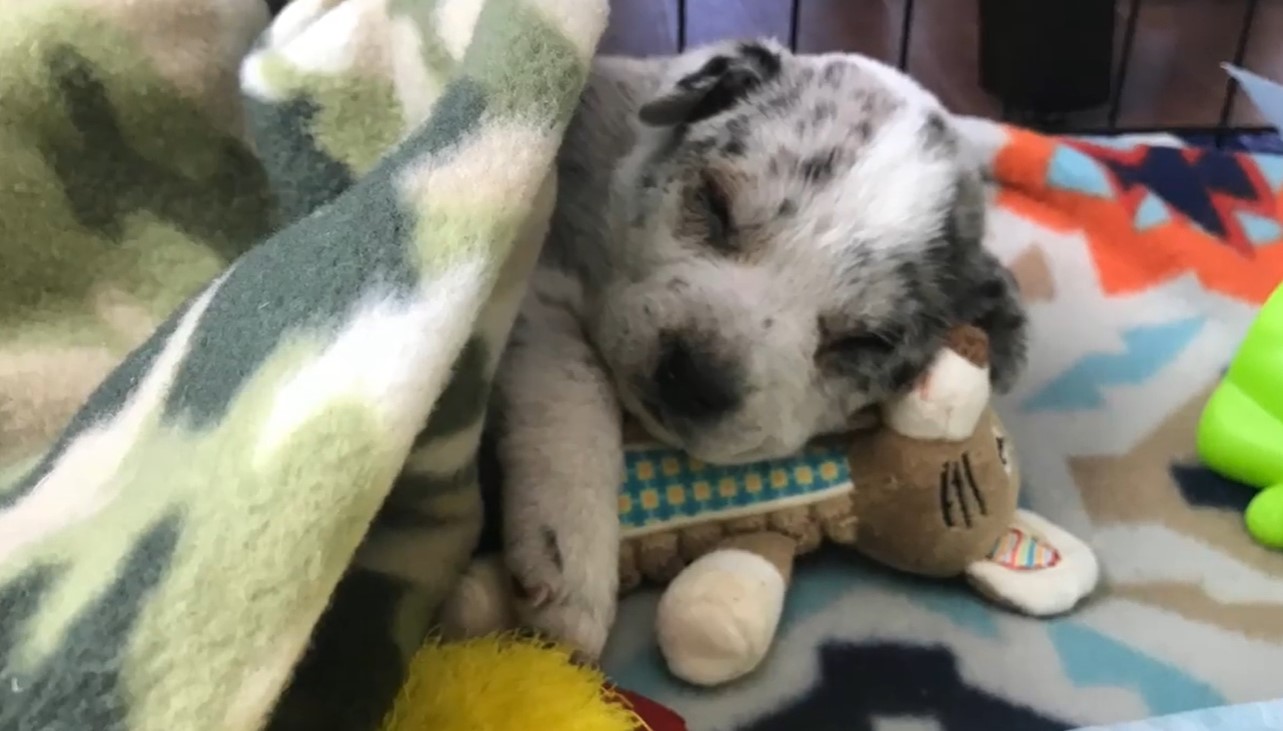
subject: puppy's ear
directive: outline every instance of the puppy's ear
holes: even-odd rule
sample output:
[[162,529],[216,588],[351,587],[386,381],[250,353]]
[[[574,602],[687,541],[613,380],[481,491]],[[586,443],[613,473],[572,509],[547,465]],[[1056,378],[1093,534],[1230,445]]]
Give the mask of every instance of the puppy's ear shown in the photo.
[[996,390],[1003,392],[1009,389],[1025,365],[1027,344],[1027,317],[1014,276],[997,258],[983,247],[986,202],[983,185],[978,174],[967,174],[961,180],[950,218],[948,236],[956,256],[955,269],[958,287],[955,292],[955,314],[959,322],[976,325],[988,335],[990,345],[991,377]]
[[774,44],[762,42],[741,42],[723,52],[716,53],[697,70],[683,76],[656,98],[641,107],[639,115],[643,122],[652,126],[672,126],[697,122],[725,111],[738,103],[759,86],[778,76],[781,66],[781,50]]
[[973,270],[977,274],[967,294],[963,321],[978,326],[988,335],[991,345],[991,378],[996,389],[1003,393],[1011,387],[1025,365],[1027,342],[1027,318],[1014,277],[996,257],[984,250],[973,262]]

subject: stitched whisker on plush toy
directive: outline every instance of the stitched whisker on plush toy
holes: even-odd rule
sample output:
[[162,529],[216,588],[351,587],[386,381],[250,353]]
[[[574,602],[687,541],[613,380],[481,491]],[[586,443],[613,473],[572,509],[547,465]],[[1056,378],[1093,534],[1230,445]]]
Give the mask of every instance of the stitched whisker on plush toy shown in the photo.
[[962,525],[970,528],[972,524],[971,513],[973,509],[983,516],[988,514],[987,506],[971,466],[970,453],[964,452],[958,459],[948,461],[941,467],[939,488],[941,511],[946,526],[955,528],[954,506],[960,510]]

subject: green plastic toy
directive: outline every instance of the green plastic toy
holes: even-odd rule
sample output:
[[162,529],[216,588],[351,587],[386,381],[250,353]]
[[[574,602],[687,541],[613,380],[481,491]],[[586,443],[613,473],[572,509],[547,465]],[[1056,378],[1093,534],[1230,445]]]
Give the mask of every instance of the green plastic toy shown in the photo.
[[1198,452],[1205,465],[1221,475],[1262,490],[1249,504],[1245,517],[1247,529],[1256,540],[1271,548],[1283,549],[1283,289],[1282,285],[1271,295],[1252,324],[1225,377],[1212,394],[1201,416],[1197,437]]

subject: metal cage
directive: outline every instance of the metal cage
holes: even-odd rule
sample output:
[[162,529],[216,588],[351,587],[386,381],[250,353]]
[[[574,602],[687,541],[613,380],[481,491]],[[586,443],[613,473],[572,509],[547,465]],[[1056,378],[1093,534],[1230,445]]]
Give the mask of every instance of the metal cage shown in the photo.
[[[1121,127],[1118,122],[1139,19],[1144,10],[1144,0],[1127,0],[1128,6],[1127,17],[1122,29],[1120,57],[1112,78],[1105,126],[1076,127],[1062,119],[1033,117],[1017,118],[1016,111],[1004,105],[1002,118],[1050,132],[1078,134],[1112,134],[1128,132],[1166,132],[1182,135],[1209,135],[1218,147],[1234,136],[1248,134],[1265,134],[1273,132],[1272,128],[1233,126],[1231,120],[1239,88],[1237,81],[1227,77],[1219,118],[1216,124],[1207,126],[1141,127]],[[1261,0],[1246,0],[1231,63],[1242,68],[1251,40],[1252,28]],[[916,0],[904,0],[896,59],[899,68],[909,73],[910,42],[914,24]],[[688,0],[676,0],[676,40],[679,52],[687,47]],[[803,0],[790,0],[788,46],[794,51],[798,50],[799,22]]]

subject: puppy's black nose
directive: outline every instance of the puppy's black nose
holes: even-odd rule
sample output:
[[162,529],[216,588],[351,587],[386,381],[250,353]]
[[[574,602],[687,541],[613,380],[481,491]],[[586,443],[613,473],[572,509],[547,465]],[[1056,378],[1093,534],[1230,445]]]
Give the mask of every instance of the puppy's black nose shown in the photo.
[[718,366],[714,359],[703,353],[684,338],[670,337],[665,339],[653,379],[657,397],[667,414],[680,418],[697,421],[711,420],[731,412],[740,405],[740,394],[733,374],[727,369]]

